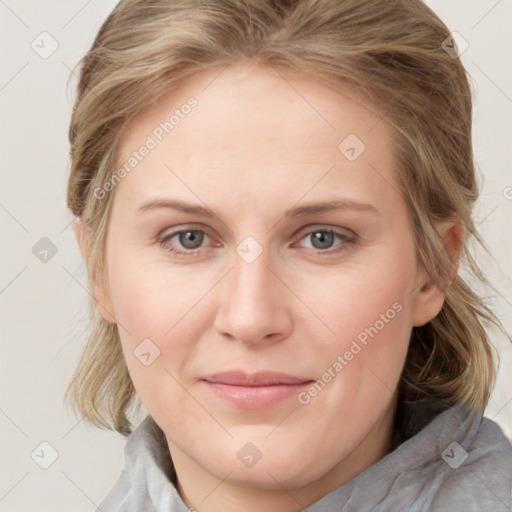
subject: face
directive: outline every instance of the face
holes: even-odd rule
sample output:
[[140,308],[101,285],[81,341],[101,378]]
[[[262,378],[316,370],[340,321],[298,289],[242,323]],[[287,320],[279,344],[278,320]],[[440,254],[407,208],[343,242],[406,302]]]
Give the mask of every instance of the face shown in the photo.
[[123,350],[133,383],[145,407],[166,434],[173,458],[185,474],[200,470],[217,478],[261,488],[301,488],[334,475],[332,483],[381,457],[389,447],[395,391],[405,358],[412,326],[425,323],[438,312],[443,301],[425,285],[425,275],[417,262],[410,217],[399,191],[390,125],[350,98],[308,78],[284,77],[269,69],[248,64],[198,73],[136,119],[122,143],[120,182],[116,185],[107,238],[107,289],[95,288],[107,319],[118,324]]

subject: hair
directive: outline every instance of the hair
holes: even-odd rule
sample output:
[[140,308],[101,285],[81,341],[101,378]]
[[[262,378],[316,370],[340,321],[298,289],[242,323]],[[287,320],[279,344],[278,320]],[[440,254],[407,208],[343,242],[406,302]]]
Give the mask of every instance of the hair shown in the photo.
[[[109,189],[101,199],[93,192],[110,180],[118,164],[120,142],[134,118],[195,73],[208,68],[220,68],[245,61],[318,80],[342,92],[351,92],[393,127],[399,181],[412,221],[418,260],[441,287],[454,266],[436,228],[441,221],[459,220],[465,229],[461,262],[470,277],[487,282],[468,251],[470,238],[481,242],[471,215],[478,193],[471,143],[472,107],[470,83],[459,57],[445,52],[442,46],[451,33],[441,20],[419,0],[160,0],[123,0],[117,5],[102,26],[90,50],[81,61],[78,90],[69,130],[71,165],[67,194],[68,207],[91,233],[86,259],[89,282],[98,279],[108,288],[105,260],[106,235],[114,191]],[[428,399],[449,403],[462,402],[483,413],[495,380],[496,364],[486,328],[500,323],[483,300],[457,273],[447,291],[441,312],[424,326],[413,328],[397,396],[403,404]],[[114,429],[126,436],[131,430],[130,411],[138,400],[123,357],[117,325],[108,323],[99,313],[94,299],[90,300],[90,336],[66,394],[74,406],[87,420],[100,427]]]

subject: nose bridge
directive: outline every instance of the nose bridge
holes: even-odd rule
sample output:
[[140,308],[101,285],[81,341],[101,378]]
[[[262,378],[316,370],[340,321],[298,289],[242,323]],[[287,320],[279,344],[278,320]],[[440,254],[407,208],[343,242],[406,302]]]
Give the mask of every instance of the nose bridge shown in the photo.
[[268,251],[263,251],[254,259],[245,257],[239,253],[235,255],[233,268],[227,277],[217,315],[216,326],[218,331],[235,339],[249,343],[259,341],[266,337],[274,339],[280,334],[284,334],[290,327],[290,320],[285,307],[285,297],[279,293],[275,277],[270,269],[271,265],[271,257]]
[[232,273],[233,287],[233,292],[238,299],[240,305],[252,306],[255,300],[262,305],[265,305],[270,298],[272,290],[272,284],[271,282],[272,274],[269,269],[269,259],[266,254],[260,256],[252,262],[249,262],[238,256]]

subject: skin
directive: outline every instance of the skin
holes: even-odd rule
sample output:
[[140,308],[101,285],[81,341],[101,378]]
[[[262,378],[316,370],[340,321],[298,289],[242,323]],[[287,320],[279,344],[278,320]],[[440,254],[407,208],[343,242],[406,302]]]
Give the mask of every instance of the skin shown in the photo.
[[[392,141],[393,129],[382,119],[348,97],[313,80],[295,76],[286,80],[270,69],[247,63],[230,67],[220,74],[218,69],[200,72],[134,120],[122,143],[121,161],[125,161],[171,113],[193,95],[199,103],[116,187],[106,246],[108,288],[94,282],[94,292],[106,320],[118,324],[127,365],[141,402],[166,434],[184,502],[202,512],[221,511],[301,510],[355,476],[390,452],[398,383],[412,327],[424,324],[439,313],[445,297],[417,262],[410,217],[398,187]],[[200,379],[208,374],[234,369],[249,372],[271,370],[318,380],[366,327],[373,326],[395,303],[402,309],[305,405],[294,396],[262,410],[240,409],[212,394]],[[289,219],[284,215],[288,209],[333,199],[369,205],[371,210],[351,207]],[[154,199],[183,201],[208,208],[216,214],[210,218],[163,207],[139,212],[139,207]],[[179,230],[202,229],[206,234],[201,249],[186,249],[177,235],[161,244],[161,239]],[[367,147],[352,163],[337,148],[348,134],[355,134]],[[133,353],[143,339],[149,339],[160,349],[160,356],[146,367]],[[453,258],[459,251],[460,226],[446,223],[440,231]],[[248,264],[235,250],[250,235],[263,251],[256,260]],[[236,453],[250,441],[261,452],[261,459],[251,468],[241,463]],[[341,234],[325,249],[314,247],[312,234],[331,228]],[[77,221],[77,234],[83,248],[85,232]]]

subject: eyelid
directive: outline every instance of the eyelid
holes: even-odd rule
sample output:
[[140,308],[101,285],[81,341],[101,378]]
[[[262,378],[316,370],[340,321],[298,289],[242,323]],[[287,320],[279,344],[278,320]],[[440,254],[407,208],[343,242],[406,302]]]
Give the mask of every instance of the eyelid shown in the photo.
[[[352,230],[338,226],[333,226],[322,224],[303,226],[294,236],[294,240],[292,246],[300,242],[309,235],[316,232],[330,232],[339,237],[342,243],[351,244],[355,243],[357,239],[357,235]],[[172,230],[166,234],[166,229],[157,238],[160,245],[165,246],[168,241],[181,233],[189,231],[198,231],[204,233],[210,240],[214,241],[214,237],[209,234],[209,229],[203,225],[192,224],[178,227]],[[165,249],[181,256],[196,256],[203,250],[208,249],[207,245],[194,249]],[[339,252],[343,249],[328,248],[324,250],[306,247],[302,248],[311,251],[318,255]],[[217,241],[216,245],[218,248],[219,244]]]
[[185,224],[171,228],[167,228],[161,231],[156,237],[158,240],[167,239],[171,238],[183,232],[192,231],[200,231],[206,234],[209,238],[213,238],[211,237],[210,230],[207,226],[199,224]]
[[331,232],[342,237],[352,239],[357,239],[356,233],[350,229],[344,227],[338,226],[333,226],[325,224],[312,224],[304,227],[300,229],[294,237],[294,239],[299,240],[303,239],[307,235],[315,232],[326,231]]
[[[317,257],[325,257],[340,255],[346,251],[357,243],[357,236],[353,231],[337,227],[338,228],[322,225],[324,226],[315,227],[308,226],[306,231],[301,230],[298,235],[295,242],[293,242],[292,247],[296,246],[309,255]],[[332,233],[334,237],[338,237],[338,243],[334,241],[333,246],[323,249],[318,249],[314,247],[300,246],[301,242],[305,241],[312,234],[318,232],[327,232]]]
[[[293,235],[294,239],[301,238],[310,233],[320,231],[329,231],[344,237],[346,232],[348,237],[356,237],[356,234],[350,229],[338,226],[332,226],[324,224],[315,224],[304,226]],[[209,227],[199,224],[183,225],[176,229],[171,228],[170,232],[166,234],[167,228],[157,235],[157,239],[170,238],[182,232],[191,231],[200,231],[205,233],[209,238],[213,238],[209,232]]]
[[189,250],[185,249],[171,249],[166,246],[172,238],[182,233],[189,231],[197,231],[201,232],[213,242],[215,238],[211,236],[207,227],[203,225],[199,225],[191,224],[163,230],[156,238],[157,243],[170,252],[182,256],[194,256],[203,250],[207,249],[207,246],[202,246],[198,248]]

